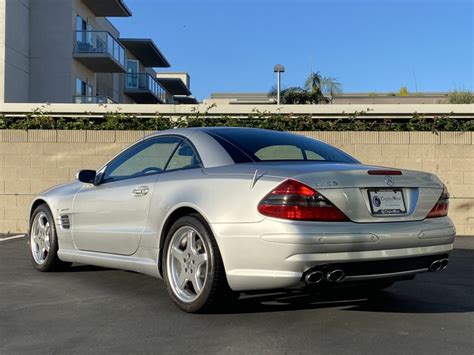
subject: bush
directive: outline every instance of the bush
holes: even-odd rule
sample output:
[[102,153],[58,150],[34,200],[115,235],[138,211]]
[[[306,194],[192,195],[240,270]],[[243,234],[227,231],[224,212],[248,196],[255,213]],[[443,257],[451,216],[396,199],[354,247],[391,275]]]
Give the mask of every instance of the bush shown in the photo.
[[474,131],[474,117],[463,119],[457,119],[451,118],[447,115],[431,118],[415,113],[409,118],[401,120],[379,119],[375,117],[362,117],[366,112],[356,112],[344,118],[314,118],[310,115],[274,114],[256,110],[244,117],[212,115],[206,112],[202,113],[196,112],[187,115],[170,117],[158,114],[150,117],[141,117],[134,115],[111,112],[99,117],[90,116],[77,118],[63,117],[53,117],[41,112],[36,112],[20,117],[10,117],[0,116],[0,129],[19,129],[23,130],[42,129],[71,130],[162,130],[176,128],[211,126],[233,126],[262,128],[286,131],[434,131]]
[[399,91],[397,95],[400,96],[408,96],[410,95],[408,90],[406,86],[402,86]]
[[468,91],[453,91],[448,94],[448,103],[453,104],[470,104],[474,103],[474,96],[472,92]]

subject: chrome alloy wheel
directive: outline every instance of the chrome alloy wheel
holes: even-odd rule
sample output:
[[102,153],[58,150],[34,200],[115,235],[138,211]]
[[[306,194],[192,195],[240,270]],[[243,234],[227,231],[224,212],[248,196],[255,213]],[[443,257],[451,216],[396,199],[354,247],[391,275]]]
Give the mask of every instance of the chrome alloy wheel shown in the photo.
[[186,303],[190,303],[196,300],[201,293],[206,283],[209,265],[208,260],[208,249],[205,242],[196,229],[190,226],[183,226],[174,233],[169,244],[167,255],[167,259],[168,281],[174,293],[179,300]]
[[52,233],[52,229],[49,221],[47,215],[43,212],[39,212],[35,217],[31,227],[30,238],[30,242],[32,254],[35,262],[39,265],[41,265],[45,263],[51,248]]

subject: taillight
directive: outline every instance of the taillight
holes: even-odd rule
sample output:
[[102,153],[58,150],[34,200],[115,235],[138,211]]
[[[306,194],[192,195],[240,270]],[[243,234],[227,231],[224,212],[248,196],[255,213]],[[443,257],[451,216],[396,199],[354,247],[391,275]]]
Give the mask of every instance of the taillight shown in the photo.
[[336,207],[332,203],[319,193],[310,187],[304,184],[294,180],[288,179],[279,185],[264,198],[258,206],[258,211],[265,216],[284,219],[310,221],[326,221],[330,222],[345,221],[349,219]]
[[446,186],[443,186],[443,191],[439,199],[436,204],[432,209],[427,216],[427,218],[431,218],[442,217],[447,216],[448,212],[449,202],[449,198],[450,196]]

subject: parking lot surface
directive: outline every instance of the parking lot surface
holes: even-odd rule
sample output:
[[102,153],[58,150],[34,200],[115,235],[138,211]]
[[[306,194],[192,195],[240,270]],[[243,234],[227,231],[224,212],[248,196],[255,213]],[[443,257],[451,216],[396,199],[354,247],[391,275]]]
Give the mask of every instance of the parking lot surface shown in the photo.
[[26,245],[26,238],[0,241],[0,354],[32,353],[36,354],[51,353],[237,353],[273,354],[296,353],[345,354],[474,354],[474,238],[466,238],[459,242],[446,271],[419,275],[415,280],[399,283],[372,297],[336,292],[316,296],[300,291],[260,295],[243,295],[236,305],[219,314],[193,315],[181,312],[170,301],[162,281],[136,273],[85,266],[74,266],[70,272],[56,273],[38,273],[31,264]]

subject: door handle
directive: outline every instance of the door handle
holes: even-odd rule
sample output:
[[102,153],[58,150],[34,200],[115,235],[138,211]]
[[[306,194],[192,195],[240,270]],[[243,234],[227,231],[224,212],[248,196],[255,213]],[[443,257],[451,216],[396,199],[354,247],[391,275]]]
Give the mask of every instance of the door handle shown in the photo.
[[134,197],[138,197],[145,196],[149,191],[149,187],[147,186],[141,186],[134,189],[133,188],[132,194]]

